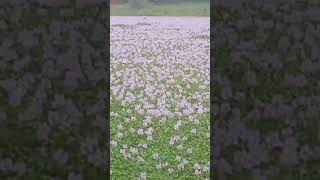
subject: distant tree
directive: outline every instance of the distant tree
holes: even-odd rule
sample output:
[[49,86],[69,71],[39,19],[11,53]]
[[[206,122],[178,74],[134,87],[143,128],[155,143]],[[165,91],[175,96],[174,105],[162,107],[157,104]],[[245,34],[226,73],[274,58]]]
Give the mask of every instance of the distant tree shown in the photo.
[[163,3],[176,3],[180,0],[149,0],[154,3],[160,3],[158,4]]
[[134,8],[139,9],[146,8],[149,4],[150,2],[147,0],[128,0],[129,5]]
[[127,0],[111,0],[111,4],[121,4],[126,3],[129,1]]
[[186,2],[208,2],[209,4],[210,0],[148,0],[151,2],[160,4],[161,3],[171,3]]

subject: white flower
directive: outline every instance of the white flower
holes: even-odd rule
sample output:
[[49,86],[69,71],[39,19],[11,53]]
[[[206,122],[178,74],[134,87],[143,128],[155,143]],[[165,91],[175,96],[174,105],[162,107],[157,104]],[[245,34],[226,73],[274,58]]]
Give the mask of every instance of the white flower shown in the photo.
[[119,132],[117,133],[117,137],[121,139],[123,137],[123,133]]
[[195,171],[196,170],[200,170],[201,168],[201,167],[197,162],[194,166]]
[[129,118],[125,118],[125,122],[128,123],[130,122],[130,119]]
[[146,177],[146,173],[142,172],[141,174],[140,172],[140,180],[146,180],[147,178]]
[[158,159],[159,158],[159,154],[158,153],[154,153],[153,155],[153,159]]
[[191,131],[192,134],[195,134],[196,133],[196,129],[194,127]]
[[210,166],[206,165],[205,165],[203,169],[204,169],[204,172],[209,172],[210,168]]
[[153,131],[153,128],[151,127],[149,127],[145,133],[147,135],[152,135]]
[[111,142],[112,147],[113,146],[117,146],[117,141],[113,140]]
[[134,154],[138,153],[139,149],[134,147],[131,147],[130,150],[130,152],[134,153]]
[[175,131],[179,130],[180,127],[179,126],[175,124],[174,126],[174,130],[177,130]]
[[179,164],[178,167],[178,168],[181,172],[184,168],[184,164]]
[[143,149],[144,148],[147,148],[149,146],[146,144],[142,144]]
[[201,170],[195,169],[195,174],[197,175],[201,174]]
[[120,149],[120,154],[125,154],[125,150],[124,149]]
[[123,129],[123,128],[122,124],[118,124],[117,128],[119,129]]
[[139,162],[144,162],[144,159],[143,158],[139,156],[137,159]]
[[170,139],[169,144],[172,145],[175,143],[173,139]]
[[181,160],[181,157],[180,156],[176,156],[176,160],[179,161]]
[[139,135],[143,135],[144,133],[143,129],[138,129],[138,133]]
[[184,164],[188,164],[188,160],[184,159],[183,159],[182,163]]
[[169,168],[168,171],[171,175],[172,174],[174,170],[171,168]]
[[153,139],[153,137],[151,136],[147,136],[147,140],[150,141],[154,140]]
[[151,123],[151,118],[149,117],[145,119],[143,125],[146,126],[150,125]]

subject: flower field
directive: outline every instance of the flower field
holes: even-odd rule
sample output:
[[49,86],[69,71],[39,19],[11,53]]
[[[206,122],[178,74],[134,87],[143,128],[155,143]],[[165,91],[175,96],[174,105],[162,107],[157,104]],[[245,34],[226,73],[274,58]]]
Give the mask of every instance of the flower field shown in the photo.
[[110,41],[111,47],[110,52],[111,60],[110,64],[111,78],[111,114],[110,129],[111,135],[110,139],[111,147],[111,179],[119,180],[150,179],[154,180],[199,179],[209,179],[209,159],[210,151],[209,147],[210,127],[209,101],[210,83],[210,53],[209,18],[147,17],[111,17]]

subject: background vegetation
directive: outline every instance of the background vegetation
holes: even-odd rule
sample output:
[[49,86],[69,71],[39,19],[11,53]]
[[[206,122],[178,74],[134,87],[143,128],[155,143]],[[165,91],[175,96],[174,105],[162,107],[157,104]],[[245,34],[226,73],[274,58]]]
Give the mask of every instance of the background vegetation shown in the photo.
[[121,0],[123,1],[118,0],[119,3],[111,3],[111,13],[110,11],[111,16],[210,16],[210,0]]

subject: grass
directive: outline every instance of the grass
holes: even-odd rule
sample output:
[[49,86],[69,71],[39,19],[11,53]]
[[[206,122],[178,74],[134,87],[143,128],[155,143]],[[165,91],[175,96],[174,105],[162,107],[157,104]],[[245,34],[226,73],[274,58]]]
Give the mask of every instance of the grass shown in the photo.
[[111,9],[110,14],[112,16],[210,16],[210,7],[208,3],[198,2],[200,3],[194,3],[188,2],[188,3],[166,4],[160,4],[162,5],[154,4],[150,4],[144,8],[138,9],[131,7],[129,4],[111,5]]

